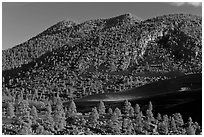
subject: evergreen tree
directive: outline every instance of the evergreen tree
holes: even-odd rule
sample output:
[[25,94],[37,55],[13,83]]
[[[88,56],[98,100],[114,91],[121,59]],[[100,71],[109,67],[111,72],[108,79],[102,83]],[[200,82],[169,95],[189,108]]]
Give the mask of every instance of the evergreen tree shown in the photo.
[[9,102],[7,108],[7,115],[10,119],[11,118],[15,116],[13,103]]
[[150,100],[148,107],[148,109],[146,111],[146,115],[148,122],[154,121],[153,113],[152,112],[153,109],[151,101]]
[[110,120],[108,124],[111,129],[114,135],[115,134],[117,134],[115,135],[120,134],[122,127],[122,123],[120,122],[116,113],[115,113],[111,116]]
[[54,126],[56,130],[56,131],[60,131],[63,130],[66,124],[66,120],[65,115],[63,108],[61,109],[57,109],[54,111],[54,115],[53,119],[54,117],[55,126]]
[[19,131],[18,132],[19,135],[31,135],[34,133],[32,133],[30,125],[29,125],[25,123],[23,123]]
[[39,135],[43,135],[44,131],[44,127],[42,125],[38,125],[38,126],[36,130],[36,134]]
[[50,132],[45,130],[43,126],[41,125],[39,125],[36,130],[36,134],[39,135],[54,135]]
[[84,126],[86,125],[86,121],[83,116],[81,119],[81,125]]
[[168,129],[167,124],[164,120],[163,122],[160,122],[158,126],[158,132],[163,135],[166,135],[168,133]]
[[140,112],[140,108],[139,104],[136,104],[135,107],[135,113],[137,116]]
[[193,123],[192,118],[190,116],[188,119],[188,124],[190,127]]
[[177,131],[177,129],[175,121],[173,117],[171,119],[170,127],[173,133],[176,133]]
[[188,135],[195,135],[196,130],[195,129],[193,126],[189,125],[186,129],[187,136]]
[[196,135],[197,135],[201,134],[202,130],[198,123],[196,122],[195,121],[194,125],[196,132],[195,131]]
[[22,122],[27,123],[29,125],[33,124],[32,123],[32,119],[31,121],[32,118],[30,114],[30,111],[26,111],[25,113],[26,114],[20,117],[19,116],[19,120],[22,120]]
[[122,115],[120,109],[119,108],[115,108],[114,113],[114,115],[115,113],[117,117],[120,118],[121,118]]
[[195,126],[193,124],[192,118],[190,116],[188,119],[188,127],[186,129],[187,134],[190,135],[195,135],[196,131]]
[[50,102],[48,102],[46,106],[47,114],[50,115],[51,115],[52,111],[52,108]]
[[138,115],[137,114],[135,119],[137,123],[141,123],[143,120],[143,115],[141,111]]
[[123,109],[123,113],[127,116],[129,116],[129,111],[131,107],[130,101],[129,103],[128,100],[125,100]]
[[150,101],[148,106],[148,110],[152,111],[153,110],[153,106],[151,101]]
[[38,115],[37,110],[35,106],[33,106],[31,110],[31,115],[35,121],[38,117]]
[[96,127],[96,126],[98,123],[99,115],[97,110],[95,106],[93,109],[92,107],[92,111],[90,117],[90,124],[93,126],[91,127]]
[[169,120],[168,115],[163,115],[163,123],[165,123],[165,125],[168,129],[169,127]]
[[144,124],[143,123],[143,118],[142,117],[143,115],[141,111],[140,113],[136,115],[135,122],[135,126],[134,126],[136,133],[141,134],[143,131]]
[[161,114],[159,112],[157,115],[157,120],[160,121],[162,120]]
[[76,106],[73,100],[72,100],[68,108],[68,109],[67,113],[68,117],[72,117],[76,116],[77,113]]
[[145,66],[147,71],[150,69],[149,64],[150,63],[146,62],[146,66]]
[[105,109],[106,109],[104,104],[103,101],[100,101],[98,108],[99,111],[98,111],[100,115],[106,114],[105,113]]
[[49,102],[47,102],[46,107],[47,112],[46,115],[45,121],[43,123],[44,127],[52,131],[54,131],[54,121],[52,115],[52,110],[51,103]]
[[184,125],[184,122],[181,114],[180,113],[176,113],[174,114],[173,115],[173,116],[175,120],[177,126],[179,126],[179,127]]
[[129,113],[129,117],[134,117],[134,111],[133,107],[130,107]]
[[38,91],[39,90],[35,89],[34,90],[33,100],[37,100],[38,98]]
[[45,118],[43,124],[44,127],[49,130],[54,131],[54,123],[55,125],[54,120],[52,116],[51,113],[47,113]]
[[127,132],[127,130],[129,123],[129,119],[125,118],[123,120],[122,126],[123,132]]
[[151,110],[147,109],[146,112],[146,117],[149,123],[150,122],[154,120],[153,114]]
[[88,128],[86,129],[84,134],[87,135],[92,135],[93,134],[90,130],[90,128]]
[[26,122],[27,124],[31,124],[30,109],[28,105],[29,105],[27,100],[23,100],[21,101],[17,104],[16,115],[18,119],[18,122],[21,124]]
[[108,114],[111,116],[113,113],[113,111],[110,107],[108,110]]
[[56,111],[64,111],[62,102],[60,98],[58,98],[56,102],[55,112]]
[[130,123],[127,128],[127,132],[126,133],[127,135],[131,135],[135,133],[133,132],[134,130],[133,125],[134,124]]
[[28,105],[29,105],[27,100],[23,100],[21,101],[17,104],[17,108],[16,111],[18,116],[21,116],[25,114],[27,110],[28,112],[29,108]]

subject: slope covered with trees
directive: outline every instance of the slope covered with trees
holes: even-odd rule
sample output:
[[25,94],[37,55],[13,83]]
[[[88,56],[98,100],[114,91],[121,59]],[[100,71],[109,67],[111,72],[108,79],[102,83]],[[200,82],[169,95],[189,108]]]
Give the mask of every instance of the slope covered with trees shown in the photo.
[[[78,97],[98,93],[122,91],[130,88],[139,86],[159,80],[169,78],[169,76],[164,75],[169,72],[192,73],[201,72],[201,66],[202,62],[201,55],[201,18],[196,16],[179,14],[158,17],[144,21],[138,21],[130,14],[126,14],[108,19],[100,19],[88,21],[74,26],[66,25],[63,27],[52,27],[46,31],[51,30],[52,33],[45,34],[43,33],[35,38],[27,41],[33,43],[32,46],[28,44],[20,45],[9,50],[3,51],[3,67],[13,68],[8,64],[10,63],[15,66],[14,69],[3,70],[3,85],[14,89],[18,87],[24,88],[30,92],[34,89],[39,90],[44,94],[55,93],[62,92],[59,94],[73,94]],[[142,76],[149,71],[160,75],[146,76]],[[46,37],[53,37],[53,40],[43,38]],[[35,44],[41,42],[40,38],[46,43]],[[52,30],[57,30],[56,34]],[[67,23],[58,23],[58,25]],[[21,62],[22,59],[27,62]],[[58,28],[62,28],[61,32]],[[30,49],[30,51],[25,50]],[[31,54],[31,56],[26,56]],[[16,68],[18,66],[22,67]]]
[[[64,122],[67,117],[64,109],[55,103],[65,102],[91,95],[102,93],[112,93],[125,91],[160,80],[169,79],[185,75],[200,73],[202,72],[202,21],[201,17],[187,14],[174,14],[157,17],[143,21],[131,14],[122,15],[106,19],[100,19],[90,20],[79,24],[71,21],[62,21],[52,26],[38,35],[21,44],[9,49],[2,51],[2,73],[3,77],[2,84],[2,98],[4,109],[8,106],[12,108],[12,103],[16,105],[16,100],[27,100],[31,106],[46,108],[42,104],[48,104],[45,102],[54,101],[48,106],[47,121],[54,121],[62,124],[51,125],[55,122],[50,122],[50,124],[45,126],[52,126],[52,130],[64,128]],[[93,109],[90,125],[97,126],[96,121],[99,119],[95,107]],[[12,109],[9,108],[10,117],[14,115]],[[76,110],[67,110],[71,113],[75,114]],[[103,114],[105,110],[100,110],[98,113]],[[122,129],[114,129],[116,133]],[[118,122],[115,116],[112,117]],[[42,131],[42,124],[39,130]],[[35,108],[30,108],[35,112]],[[103,105],[100,109],[104,109]],[[56,111],[50,112],[56,109]]]
[[125,101],[122,109],[117,108],[113,108],[106,109],[104,103],[100,102],[97,107],[93,107],[91,112],[87,113],[78,113],[74,102],[72,101],[68,107],[63,107],[60,98],[56,98],[57,100],[56,104],[50,105],[54,102],[46,102],[46,110],[42,111],[37,111],[35,106],[30,107],[28,101],[20,99],[21,100],[16,101],[16,108],[15,110],[13,106],[15,104],[11,103],[8,104],[8,108],[3,116],[4,120],[3,119],[2,130],[4,135],[201,135],[201,128],[198,123],[193,121],[191,117],[188,118],[188,120],[184,121],[180,113],[176,113],[170,116],[166,115],[156,114],[154,112],[153,106],[151,102],[145,106],[145,110],[141,110],[140,105],[138,104],[133,105],[127,100]]

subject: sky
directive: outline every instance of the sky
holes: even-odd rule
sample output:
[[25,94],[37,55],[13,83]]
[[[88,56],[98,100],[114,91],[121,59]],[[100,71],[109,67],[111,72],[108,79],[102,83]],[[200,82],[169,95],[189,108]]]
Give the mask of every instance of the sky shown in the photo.
[[22,2],[3,2],[2,5],[2,50],[7,49],[17,45],[26,41],[40,33],[46,29],[60,21],[65,20],[69,20],[81,23],[87,20],[93,19],[114,17],[115,16],[127,13],[131,13],[135,15],[144,20],[150,18],[161,15],[176,13],[187,13],[202,16],[202,7],[201,3],[195,2],[167,2],[163,3],[159,2],[116,2],[112,3],[108,2],[98,2],[94,3],[86,2],[79,2],[75,3],[71,2],[58,3],[52,2]]

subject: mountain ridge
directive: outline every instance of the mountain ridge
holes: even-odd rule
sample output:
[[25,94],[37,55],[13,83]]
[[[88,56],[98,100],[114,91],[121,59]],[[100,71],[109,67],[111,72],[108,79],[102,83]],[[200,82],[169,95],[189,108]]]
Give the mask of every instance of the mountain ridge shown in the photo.
[[[202,49],[201,40],[201,19],[190,15],[176,14],[174,15],[167,15],[140,22],[135,22],[131,20],[123,21],[119,21],[115,20],[107,25],[106,19],[100,19],[92,20],[65,28],[59,31],[35,39],[22,46],[27,48],[20,48],[16,50],[8,52],[6,56],[3,51],[3,78],[6,80],[2,83],[11,88],[23,87],[29,90],[36,89],[45,89],[51,93],[55,89],[54,87],[58,86],[57,92],[61,94],[67,90],[67,92],[75,91],[73,94],[78,97],[91,94],[125,90],[128,88],[142,85],[156,81],[167,77],[163,74],[176,70],[186,74],[193,73],[198,73],[202,71],[202,60],[201,53]],[[156,74],[155,77],[144,78],[139,76],[149,71]],[[129,18],[132,17],[128,14],[123,16]],[[160,77],[158,77],[158,72],[162,72]],[[33,83],[34,78],[38,84]],[[114,16],[112,19],[118,18]]]

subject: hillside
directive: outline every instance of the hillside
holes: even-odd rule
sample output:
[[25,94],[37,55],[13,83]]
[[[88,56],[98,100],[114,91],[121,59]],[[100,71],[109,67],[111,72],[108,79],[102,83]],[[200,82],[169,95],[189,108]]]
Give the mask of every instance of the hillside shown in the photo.
[[166,94],[179,92],[179,90],[183,87],[188,87],[192,90],[197,90],[202,88],[202,75],[200,74],[193,74],[189,75],[176,78],[155,82],[142,86],[125,91],[121,92],[113,93],[100,94],[89,96],[77,100],[74,102],[101,102],[99,101],[108,102],[119,102],[127,100],[131,101],[132,100],[138,100],[147,98],[151,98],[153,96],[164,95]]
[[[130,88],[136,87],[159,80],[171,78],[172,77],[165,74],[175,72],[190,74],[188,73],[198,73],[202,71],[201,67],[202,63],[201,54],[202,49],[201,42],[201,17],[181,14],[167,15],[150,19],[143,21],[138,20],[133,14],[125,14],[107,19],[100,19],[92,20],[79,24],[71,22],[66,23],[64,22],[58,23],[30,40],[13,48],[3,51],[3,85],[14,91],[14,95],[23,88],[27,92],[32,93],[34,89],[38,91],[40,95],[45,97],[50,96],[54,96],[58,93],[64,99],[79,98],[83,96],[101,93],[124,91]],[[155,74],[147,76],[148,73]]]
[[[70,135],[81,134],[153,134],[201,134],[202,131],[199,125],[201,123],[202,89],[202,18],[198,16],[183,14],[174,14],[161,16],[145,20],[141,20],[136,16],[129,13],[105,19],[95,19],[86,21],[82,23],[77,23],[65,20],[57,23],[36,36],[23,43],[12,48],[2,51],[2,115],[3,119],[2,124],[3,134],[66,134]],[[150,101],[154,102],[154,111]],[[185,122],[181,119],[183,114]],[[192,122],[193,117],[197,122]],[[141,111],[138,105],[138,102],[141,106]],[[171,125],[170,129],[167,125]],[[158,113],[157,117],[154,115]]]
[[[198,121],[202,121],[202,74],[193,74],[189,75],[183,76],[177,78],[169,79],[151,83],[143,86],[131,89],[121,92],[114,93],[100,94],[88,96],[75,100],[78,109],[82,112],[86,112],[90,111],[92,107],[96,106],[101,100],[109,107],[115,108],[116,107],[121,108],[125,100],[129,101],[133,104],[137,103],[146,105],[150,99],[154,104],[155,112],[166,114],[172,114],[178,112],[182,113],[184,117],[188,118],[190,116]],[[191,90],[181,91],[182,87],[187,87]],[[64,102],[64,105],[67,106],[70,102]],[[191,111],[188,109],[191,108]]]
[[76,40],[81,39],[85,35],[90,33],[88,32],[94,29],[102,29],[101,26],[111,27],[124,24],[133,22],[138,20],[134,19],[130,14],[125,14],[120,16],[111,18],[109,19],[99,19],[87,21],[83,23],[77,25],[77,23],[70,21],[63,20],[52,26],[38,35],[19,45],[7,50],[3,50],[3,58],[2,62],[3,66],[2,69],[5,70],[21,67],[21,65],[30,63],[45,53],[53,50],[65,45],[67,42],[72,41],[72,39]]

